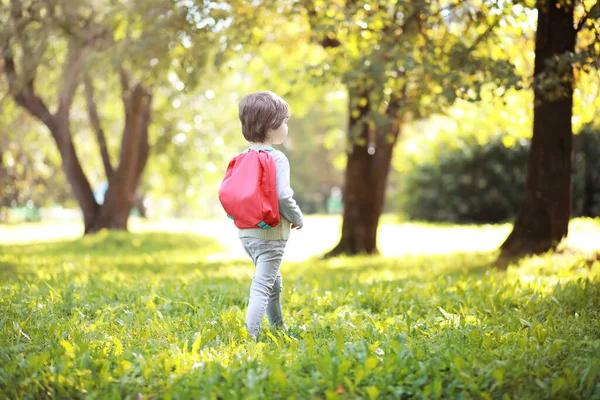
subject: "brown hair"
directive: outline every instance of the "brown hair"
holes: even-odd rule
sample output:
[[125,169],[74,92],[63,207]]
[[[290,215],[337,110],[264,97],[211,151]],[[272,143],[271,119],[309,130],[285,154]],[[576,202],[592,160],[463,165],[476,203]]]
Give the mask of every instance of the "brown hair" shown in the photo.
[[289,105],[280,97],[274,93],[269,91],[263,91],[261,92],[253,93],[246,96],[242,99],[239,105],[239,117],[242,124],[242,132],[246,140],[250,142],[264,142],[267,138],[267,134],[269,130],[274,130],[280,127],[286,119],[290,117]]

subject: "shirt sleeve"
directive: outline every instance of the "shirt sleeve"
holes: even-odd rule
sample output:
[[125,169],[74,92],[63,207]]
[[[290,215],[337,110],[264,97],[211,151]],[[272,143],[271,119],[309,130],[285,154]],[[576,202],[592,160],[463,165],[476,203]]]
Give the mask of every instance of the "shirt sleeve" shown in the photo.
[[274,157],[276,166],[276,182],[279,208],[280,214],[295,225],[302,227],[303,225],[303,214],[293,197],[294,193],[290,185],[290,168],[288,159],[283,153],[279,152],[277,157]]

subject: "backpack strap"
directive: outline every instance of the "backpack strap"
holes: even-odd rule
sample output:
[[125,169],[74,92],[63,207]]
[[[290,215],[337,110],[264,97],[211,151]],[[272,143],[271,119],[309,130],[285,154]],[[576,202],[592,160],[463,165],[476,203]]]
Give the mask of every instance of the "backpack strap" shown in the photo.
[[[276,182],[271,181],[271,174],[275,172],[276,171],[273,171],[274,166],[273,165],[268,163],[264,158],[259,157],[259,161],[263,169],[263,170],[267,177],[267,183],[269,187],[276,187]],[[265,229],[269,229],[272,227],[263,221],[262,221],[257,225],[261,228]],[[264,149],[258,151],[265,150],[269,152],[273,150],[272,148],[268,149],[270,150]]]
[[269,229],[272,227],[266,223],[267,222],[261,221],[258,225],[260,228],[265,229]]
[[261,151],[261,150],[264,151],[271,152],[275,150],[271,147],[269,147],[258,149],[254,149],[251,147],[250,147],[246,149],[240,154],[245,154],[249,152],[250,150]]

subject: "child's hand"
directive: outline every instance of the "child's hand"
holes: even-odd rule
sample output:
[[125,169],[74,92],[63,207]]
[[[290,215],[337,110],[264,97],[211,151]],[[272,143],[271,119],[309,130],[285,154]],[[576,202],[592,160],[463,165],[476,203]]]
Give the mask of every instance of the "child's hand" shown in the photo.
[[298,226],[293,224],[291,225],[291,229],[294,229],[298,230],[302,229],[302,226]]

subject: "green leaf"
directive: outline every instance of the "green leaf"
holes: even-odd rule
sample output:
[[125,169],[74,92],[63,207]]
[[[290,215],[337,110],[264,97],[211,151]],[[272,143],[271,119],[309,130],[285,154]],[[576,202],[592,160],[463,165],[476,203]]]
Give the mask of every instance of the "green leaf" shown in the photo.
[[466,369],[466,364],[463,358],[459,356],[455,356],[453,360],[453,363],[456,369],[457,368],[459,371],[464,372]]
[[373,357],[368,357],[365,362],[365,368],[367,373],[368,373],[374,369],[377,366],[378,362],[377,358]]
[[503,382],[504,376],[504,372],[502,369],[498,368],[497,368],[493,370],[492,375],[500,384]]
[[370,386],[365,389],[366,390],[370,400],[374,400],[378,398],[379,396],[379,390],[377,387],[373,386]]

